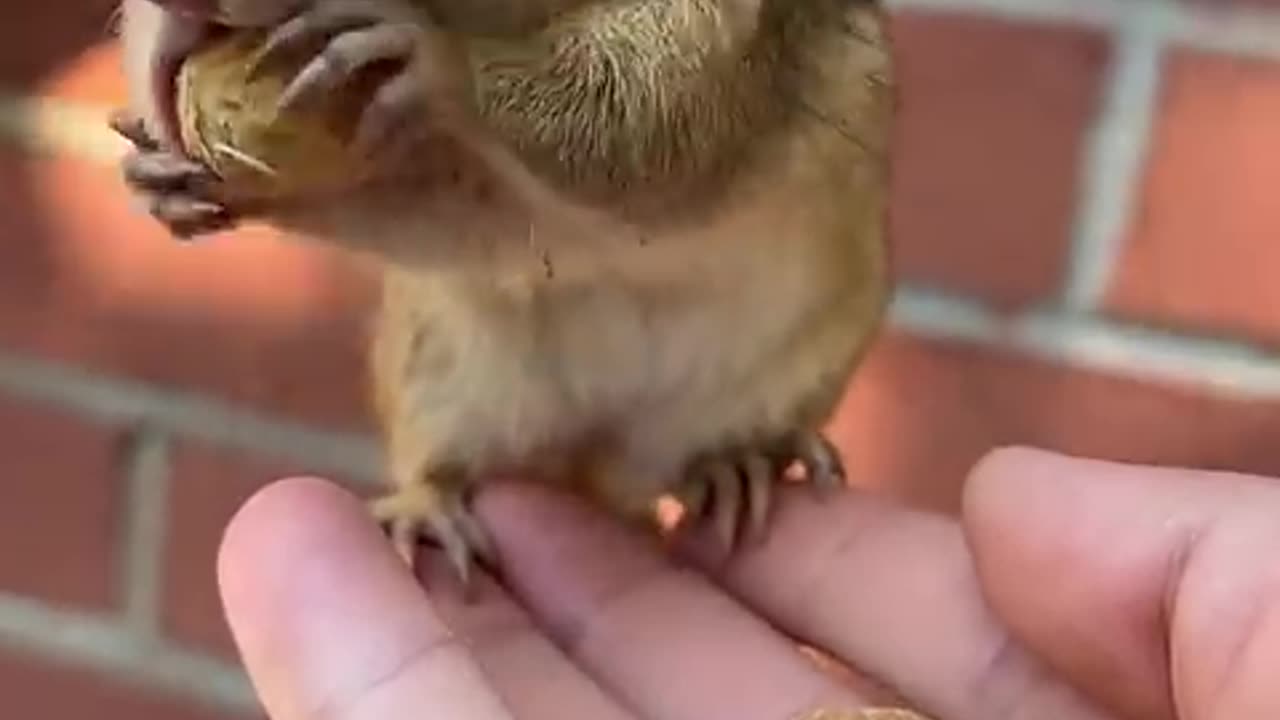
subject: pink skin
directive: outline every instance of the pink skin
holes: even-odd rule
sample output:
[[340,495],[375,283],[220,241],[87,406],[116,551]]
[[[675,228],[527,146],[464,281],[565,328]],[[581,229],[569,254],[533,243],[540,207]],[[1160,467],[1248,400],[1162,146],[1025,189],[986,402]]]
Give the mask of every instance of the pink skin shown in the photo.
[[248,672],[272,718],[511,720],[515,707],[521,720],[636,720],[780,720],[818,703],[849,707],[884,700],[869,688],[832,683],[789,644],[796,638],[884,682],[937,720],[1256,720],[1280,718],[1280,561],[1280,480],[1106,463],[1013,448],[985,458],[966,481],[963,511],[954,518],[900,507],[867,493],[848,492],[822,502],[800,487],[781,488],[768,540],[722,562],[712,533],[691,536],[675,560],[649,542],[574,499],[525,481],[487,484],[476,500],[477,515],[491,528],[503,570],[501,582],[482,574],[478,601],[466,605],[441,556],[431,553],[421,585],[405,571],[356,498],[330,483],[301,478],[272,485],[246,504],[225,533],[218,566],[222,600]]

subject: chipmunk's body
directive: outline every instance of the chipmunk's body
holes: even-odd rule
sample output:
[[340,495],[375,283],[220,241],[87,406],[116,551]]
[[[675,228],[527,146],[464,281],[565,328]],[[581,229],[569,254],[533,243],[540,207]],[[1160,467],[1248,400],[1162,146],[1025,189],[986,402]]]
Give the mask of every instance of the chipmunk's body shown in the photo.
[[[803,460],[819,484],[839,477],[839,464],[819,433],[879,322],[887,291],[885,246],[886,152],[892,95],[879,7],[863,0],[546,0],[542,3],[399,0],[330,0],[309,3],[373,20],[342,25],[332,12],[294,26],[294,36],[358,34],[406,44],[405,71],[385,85],[367,116],[386,138],[411,141],[379,180],[334,202],[299,202],[258,213],[282,227],[372,253],[386,266],[386,295],[373,355],[374,390],[387,435],[390,476],[400,491],[378,505],[379,516],[429,525],[465,574],[468,552],[484,549],[483,533],[466,510],[465,492],[483,478],[506,472],[579,489],[621,516],[640,517],[664,493],[675,491],[701,510],[712,496],[717,525],[731,542],[742,512],[759,528],[771,484],[791,460]],[[138,173],[139,185],[173,201],[156,205],[158,216],[189,231],[214,228],[236,209],[187,198],[159,181],[182,173]],[[158,11],[141,0],[128,0],[125,23],[143,24]],[[151,97],[142,92],[141,109],[160,137],[171,137]],[[522,9],[504,17],[481,12],[496,4]],[[235,21],[237,2],[225,0],[223,18]]]

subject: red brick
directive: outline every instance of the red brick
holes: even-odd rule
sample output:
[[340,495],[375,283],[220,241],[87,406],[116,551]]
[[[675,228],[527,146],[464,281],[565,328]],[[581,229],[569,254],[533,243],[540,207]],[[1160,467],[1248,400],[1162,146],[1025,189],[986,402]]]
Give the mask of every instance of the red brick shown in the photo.
[[0,87],[29,90],[76,58],[85,49],[112,37],[112,16],[120,0],[48,0],[44,2],[6,2],[0,5]]
[[168,633],[184,644],[234,660],[236,651],[225,621],[216,580],[217,551],[226,525],[246,500],[264,486],[285,477],[312,474],[303,464],[265,459],[234,451],[187,442],[179,446],[174,456],[167,544],[164,565],[164,601],[162,621]]
[[120,48],[117,42],[105,41],[90,46],[41,79],[31,92],[42,96],[87,103],[92,103],[109,107],[123,107],[127,102],[127,91],[122,72]]
[[316,245],[288,242],[261,232],[244,232],[190,245],[176,243],[155,223],[135,210],[115,170],[68,158],[30,158],[0,148],[0,343],[30,353],[149,381],[168,388],[201,390],[240,405],[342,428],[365,428],[368,417],[365,382],[366,321],[374,284],[349,258]]
[[1054,291],[1058,287],[1077,199],[1076,184],[1084,136],[1094,119],[1102,80],[1110,52],[1107,39],[1095,31],[1077,28],[1016,24],[960,15],[902,13],[893,24],[900,102],[893,174],[892,230],[899,274],[906,279],[977,294],[1003,304],[1026,304]]
[[118,471],[121,463],[119,437],[113,431],[62,413],[0,396],[0,456],[4,470],[0,480],[0,588],[57,604],[97,609],[112,605],[115,597],[114,573],[116,569],[123,479]]
[[193,700],[160,693],[77,667],[48,662],[6,651],[0,653],[0,697],[4,698],[5,717],[56,720],[69,720],[73,718],[94,718],[98,720],[246,720],[256,716],[213,709]]
[[1273,311],[1280,302],[1280,288],[1273,269],[1280,263],[1280,206],[1274,200],[1280,184],[1280,138],[1274,129],[1280,124],[1280,64],[1179,50],[1168,63],[1159,124],[1156,129],[1139,212],[1109,296],[1110,307],[1116,314],[1154,324],[1280,343],[1280,316]]
[[965,474],[979,457],[992,448],[1010,444],[1030,444],[1070,453],[1121,461],[1182,465],[1280,476],[1280,448],[1275,441],[1280,402],[1230,399],[1193,386],[1177,386],[1070,369],[985,348],[918,339],[893,332],[884,336],[855,380],[833,428],[834,439],[847,453],[850,473],[855,483],[877,488],[915,503],[947,512],[956,511]]

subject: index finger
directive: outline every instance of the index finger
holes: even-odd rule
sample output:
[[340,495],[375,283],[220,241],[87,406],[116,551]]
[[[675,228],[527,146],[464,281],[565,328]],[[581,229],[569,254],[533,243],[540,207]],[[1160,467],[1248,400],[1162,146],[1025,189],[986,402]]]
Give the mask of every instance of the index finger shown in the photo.
[[685,549],[730,592],[786,631],[887,684],[925,713],[950,720],[982,720],[993,717],[1043,717],[1058,720],[1093,720],[1104,716],[1077,692],[1044,669],[1005,629],[985,602],[961,528],[950,518],[903,508],[853,490],[826,500],[817,499],[808,488],[791,486],[781,490],[766,544],[740,550],[724,567],[712,567],[708,538],[698,537]]
[[697,573],[671,564],[650,539],[582,500],[529,482],[494,486],[479,498],[478,511],[494,531],[506,584],[548,634],[598,682],[640,717],[699,720],[707,718],[766,719],[793,717],[814,706],[859,707],[866,703],[855,691],[817,670],[785,636],[739,605]]
[[258,493],[234,518],[226,534],[219,558],[219,578],[226,610],[236,642],[259,696],[273,720],[298,720],[321,717],[337,720],[380,720],[413,716],[432,709],[458,720],[513,720],[469,654],[442,623],[410,573],[406,572],[355,498],[322,481],[302,479],[279,482]]

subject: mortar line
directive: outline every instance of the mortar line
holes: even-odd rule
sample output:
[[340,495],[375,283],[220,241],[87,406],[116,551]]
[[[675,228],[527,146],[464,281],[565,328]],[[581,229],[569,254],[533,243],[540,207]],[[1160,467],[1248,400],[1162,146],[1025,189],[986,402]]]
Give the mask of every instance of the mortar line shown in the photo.
[[95,103],[46,97],[17,96],[0,94],[0,141],[16,144],[19,148],[42,154],[66,154],[103,165],[115,164],[127,148],[127,142],[111,131],[107,124],[109,108]]
[[1168,8],[1169,36],[1180,45],[1200,50],[1232,55],[1280,60],[1280,10],[1243,5],[1224,8],[1202,7],[1183,4],[1176,8]]
[[101,674],[123,684],[165,693],[177,699],[191,698],[207,706],[240,713],[255,712],[259,708],[252,687],[242,669],[232,664],[185,650],[164,642],[141,642],[128,626],[115,620],[48,606],[34,600],[0,592],[0,644],[46,661]]
[[[1116,0],[884,0],[890,10],[907,10],[923,12],[954,13],[985,15],[1007,21],[1055,24],[1070,26],[1103,27],[1114,25],[1122,16],[1125,6]],[[1131,2],[1143,2],[1146,0],[1127,0]]]
[[124,505],[124,539],[121,545],[119,580],[122,595],[125,621],[142,642],[155,642],[161,637],[162,572],[167,525],[168,493],[170,465],[170,445],[167,433],[145,424],[135,429],[130,440],[125,475],[127,483],[126,501]]
[[1010,318],[993,312],[976,299],[915,287],[901,287],[890,309],[889,326],[922,338],[955,341],[1014,353],[1051,362],[1055,365],[1146,382],[1165,382],[1245,400],[1280,400],[1280,355],[1269,353],[1243,342],[1188,336],[1151,327],[1132,325],[1095,316],[1076,315],[1048,308],[1032,310]]
[[1159,109],[1165,28],[1168,14],[1137,5],[1113,34],[1113,53],[1098,118],[1089,135],[1080,180],[1080,200],[1060,299],[1066,311],[1080,313],[1096,310],[1108,288],[1120,258],[1142,189],[1151,136]]
[[349,432],[324,430],[265,416],[195,392],[161,389],[139,381],[100,375],[89,370],[37,358],[25,357],[0,349],[0,391],[59,407],[109,423],[130,426],[143,423],[170,433],[201,439],[217,445],[306,463],[317,471],[338,473],[357,481],[374,481],[380,476],[381,450],[373,437]]

